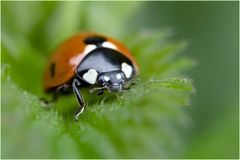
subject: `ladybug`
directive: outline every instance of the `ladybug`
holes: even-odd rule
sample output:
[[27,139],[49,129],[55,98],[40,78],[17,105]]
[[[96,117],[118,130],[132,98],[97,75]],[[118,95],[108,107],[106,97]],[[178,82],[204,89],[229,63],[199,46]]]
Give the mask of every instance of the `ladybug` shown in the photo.
[[75,115],[75,120],[77,120],[80,114],[84,111],[85,107],[84,99],[80,92],[79,88],[88,86],[93,87],[88,91],[92,92],[97,91],[98,96],[99,95],[103,94],[105,90],[109,91],[110,93],[117,92],[128,89],[134,82],[135,78],[138,73],[138,66],[134,58],[128,48],[118,41],[112,38],[96,33],[88,32],[90,33],[80,33],[69,39],[59,46],[50,58],[47,64],[44,75],[44,90],[53,94],[53,98],[51,102],[55,101],[61,93],[73,91],[78,101],[79,107]]

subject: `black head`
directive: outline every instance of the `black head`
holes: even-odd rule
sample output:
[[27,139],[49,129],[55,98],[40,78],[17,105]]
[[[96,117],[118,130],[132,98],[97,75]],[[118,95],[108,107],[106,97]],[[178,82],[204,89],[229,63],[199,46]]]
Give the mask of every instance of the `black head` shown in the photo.
[[124,74],[121,70],[116,70],[118,71],[105,72],[104,74],[104,72],[99,75],[97,79],[97,84],[102,87],[106,88],[109,92],[118,92],[124,89],[124,83],[126,80],[126,78]]

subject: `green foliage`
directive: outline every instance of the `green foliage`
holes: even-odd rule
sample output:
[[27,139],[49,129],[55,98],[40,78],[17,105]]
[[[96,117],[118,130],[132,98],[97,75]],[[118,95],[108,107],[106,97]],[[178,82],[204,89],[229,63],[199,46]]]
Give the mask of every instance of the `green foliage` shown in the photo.
[[[62,3],[45,2],[52,5],[45,7],[44,3],[26,2],[4,2],[3,6],[2,55],[1,75],[2,87],[1,103],[2,109],[2,158],[176,158],[182,154],[182,133],[189,124],[188,117],[182,107],[189,103],[189,93],[193,92],[192,81],[182,75],[195,63],[189,58],[178,58],[177,54],[185,48],[186,42],[170,40],[171,32],[168,30],[147,30],[129,34],[120,37],[132,50],[140,66],[139,82],[130,89],[118,94],[110,95],[106,93],[102,96],[90,95],[87,89],[83,89],[87,104],[87,108],[77,123],[72,118],[77,105],[74,95],[63,97],[55,104],[54,108],[49,110],[44,108],[38,97],[46,96],[42,89],[42,75],[47,58],[43,52],[48,51],[60,41],[81,28],[91,28],[96,25],[104,26],[103,22],[95,21],[95,15],[106,9],[115,11],[106,5],[95,10],[91,9],[97,3],[84,3],[80,2]],[[129,12],[133,12],[129,7],[124,14],[117,10],[114,19],[119,18],[119,21],[111,21],[119,27],[123,26]],[[24,22],[11,20],[5,21],[9,14],[14,18],[19,17],[18,12],[30,15]],[[75,22],[78,16],[88,20],[88,24],[78,24],[83,20]],[[79,10],[83,4],[85,9],[81,14]],[[40,5],[40,9],[34,10],[34,5]],[[39,16],[39,21],[34,21],[35,16]],[[84,17],[90,11],[89,18]],[[113,18],[106,15],[106,19]],[[56,28],[62,24],[63,28]],[[107,5],[113,5],[114,1]],[[63,23],[67,19],[68,24]],[[112,26],[106,26],[112,30]],[[131,6],[136,9],[135,5]]]

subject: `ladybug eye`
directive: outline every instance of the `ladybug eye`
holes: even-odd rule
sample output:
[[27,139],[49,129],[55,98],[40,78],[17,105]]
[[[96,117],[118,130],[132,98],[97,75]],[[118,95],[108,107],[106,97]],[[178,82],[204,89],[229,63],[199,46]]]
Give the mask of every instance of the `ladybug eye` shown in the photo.
[[100,78],[98,81],[99,85],[105,85],[105,83],[104,79]]
[[105,81],[109,81],[110,79],[108,76],[104,76],[104,79]]
[[102,43],[102,46],[106,48],[110,48],[116,50],[117,48],[117,46],[110,42],[106,41]]
[[117,80],[118,79],[121,79],[122,77],[120,73],[116,75]]

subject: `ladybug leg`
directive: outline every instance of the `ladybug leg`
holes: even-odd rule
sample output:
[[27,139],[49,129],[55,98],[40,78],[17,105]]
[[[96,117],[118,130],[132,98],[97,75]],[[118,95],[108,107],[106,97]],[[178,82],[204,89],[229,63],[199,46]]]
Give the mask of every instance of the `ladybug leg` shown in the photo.
[[39,99],[41,103],[43,108],[48,108],[46,109],[51,108],[53,107],[53,102],[50,100],[48,100],[44,98],[39,98]]
[[59,97],[61,92],[63,92],[67,91],[70,87],[70,85],[68,84],[64,84],[62,85],[57,88],[56,89],[53,94],[53,96],[51,102],[55,102],[58,98]]
[[97,91],[97,95],[102,95],[104,92],[105,87],[94,87],[96,88],[92,88],[88,91],[91,93],[95,92],[96,91]]
[[85,107],[85,103],[83,98],[78,88],[77,87],[81,85],[79,81],[75,78],[74,80],[73,78],[72,86],[75,96],[76,94],[77,100],[80,106],[79,107],[75,115],[75,120],[78,120],[79,117],[82,112],[84,111]]
[[137,77],[134,78],[124,83],[123,84],[123,88],[127,90],[131,87],[129,86],[136,84],[140,79]]
[[54,90],[53,95],[51,100],[48,100],[44,98],[40,98],[40,101],[44,104],[42,105],[46,108],[51,108],[53,107],[53,103],[57,100],[59,96],[62,91],[67,91],[65,90],[69,89],[70,85],[65,84],[60,86]]
[[105,90],[102,89],[98,90],[97,96],[98,94],[98,96],[103,94],[105,92],[103,91]]

